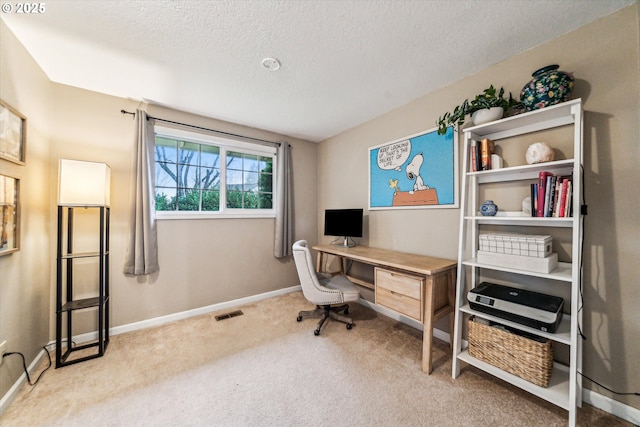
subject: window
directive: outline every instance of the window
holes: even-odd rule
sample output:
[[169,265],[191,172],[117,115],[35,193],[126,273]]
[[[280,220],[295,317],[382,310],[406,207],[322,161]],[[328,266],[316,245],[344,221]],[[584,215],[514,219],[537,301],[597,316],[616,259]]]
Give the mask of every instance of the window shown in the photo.
[[226,204],[227,208],[262,209],[272,209],[273,157],[255,155],[239,152],[234,152],[228,151],[227,156],[226,179],[226,191],[227,199]]
[[275,147],[252,144],[181,130],[155,126],[155,192],[156,210],[158,218],[221,217],[233,216],[274,216],[274,177]]

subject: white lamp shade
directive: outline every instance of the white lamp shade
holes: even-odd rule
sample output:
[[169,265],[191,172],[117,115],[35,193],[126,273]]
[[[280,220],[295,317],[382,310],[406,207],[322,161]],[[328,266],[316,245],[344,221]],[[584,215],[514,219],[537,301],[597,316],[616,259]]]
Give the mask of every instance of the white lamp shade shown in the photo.
[[104,163],[82,161],[63,159],[59,159],[59,166],[58,197],[58,205],[63,206],[110,206],[110,167]]

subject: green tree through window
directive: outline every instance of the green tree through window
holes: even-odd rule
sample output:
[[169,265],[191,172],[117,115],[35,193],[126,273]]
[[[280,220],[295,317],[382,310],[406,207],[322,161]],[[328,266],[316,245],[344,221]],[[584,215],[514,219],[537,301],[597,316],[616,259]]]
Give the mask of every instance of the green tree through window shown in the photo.
[[273,179],[272,175],[273,159],[269,157],[230,151],[227,155],[226,182],[227,192],[227,208],[233,208],[256,209],[272,209],[272,185]]
[[[237,150],[229,151],[223,146],[187,141],[162,135],[155,135],[155,191],[156,211],[194,211],[217,212],[221,211],[221,199],[226,198],[226,208],[236,210],[269,210],[273,208],[273,154],[255,154]],[[226,184],[222,189],[221,180],[224,173]],[[227,191],[223,196],[220,191]]]

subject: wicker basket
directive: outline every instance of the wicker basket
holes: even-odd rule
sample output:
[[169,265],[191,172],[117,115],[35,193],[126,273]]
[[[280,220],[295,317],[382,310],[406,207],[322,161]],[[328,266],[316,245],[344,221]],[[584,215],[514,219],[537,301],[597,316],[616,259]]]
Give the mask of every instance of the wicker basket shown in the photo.
[[468,336],[469,348],[469,354],[474,357],[542,387],[548,387],[553,365],[553,348],[550,339],[543,343],[490,326],[480,324],[469,318],[468,324],[469,328]]

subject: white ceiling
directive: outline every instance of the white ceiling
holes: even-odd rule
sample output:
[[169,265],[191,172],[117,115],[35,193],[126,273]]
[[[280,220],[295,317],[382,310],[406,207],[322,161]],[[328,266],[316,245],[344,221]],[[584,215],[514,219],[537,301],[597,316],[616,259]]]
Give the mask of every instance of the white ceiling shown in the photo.
[[[313,141],[321,141],[530,48],[621,9],[638,0],[559,0],[341,1],[188,1],[178,0],[136,1],[46,1],[44,14],[1,13],[3,19],[52,81],[121,97],[148,101],[199,114]],[[281,69],[275,72],[264,69],[260,62],[267,56],[281,60]]]

